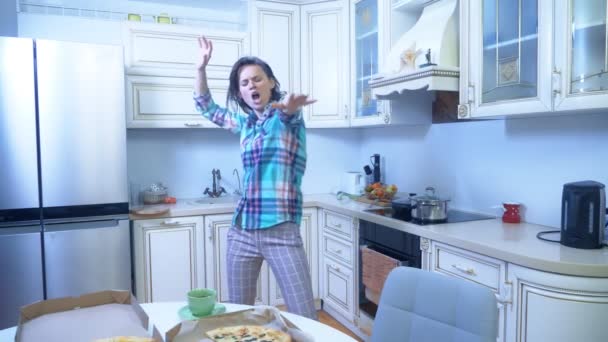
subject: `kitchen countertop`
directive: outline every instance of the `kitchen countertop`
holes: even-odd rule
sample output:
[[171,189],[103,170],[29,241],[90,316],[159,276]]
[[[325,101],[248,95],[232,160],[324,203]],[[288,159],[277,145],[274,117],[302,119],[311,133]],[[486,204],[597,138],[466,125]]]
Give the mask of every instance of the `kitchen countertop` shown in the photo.
[[[319,207],[403,231],[519,265],[539,270],[569,275],[596,277],[608,277],[608,248],[589,250],[567,247],[560,244],[540,240],[535,236],[539,231],[555,230],[559,228],[526,223],[514,224],[503,223],[500,219],[495,219],[421,226],[364,211],[371,206],[345,198],[338,200],[334,194],[320,194],[318,195],[304,195],[304,207]],[[176,204],[147,206],[146,211],[150,208],[169,209],[165,215],[151,216],[129,215],[132,220],[139,219],[233,213],[238,197],[228,196],[217,199],[205,199],[199,204],[196,199],[179,199]]]

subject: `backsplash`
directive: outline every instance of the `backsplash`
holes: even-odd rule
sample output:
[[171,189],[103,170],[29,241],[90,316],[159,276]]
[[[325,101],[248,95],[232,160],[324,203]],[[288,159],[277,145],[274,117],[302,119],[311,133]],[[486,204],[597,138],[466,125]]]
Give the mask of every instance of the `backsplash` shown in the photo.
[[491,208],[505,201],[521,202],[524,206],[524,219],[529,222],[560,227],[561,199],[563,183],[589,179],[608,184],[608,113],[594,115],[550,116],[552,117],[482,121],[433,125],[429,127],[398,127],[365,129],[362,136],[361,159],[365,163],[371,153],[381,153],[385,158],[386,181],[402,186],[400,190],[422,192],[427,185],[434,185],[439,194],[451,197],[450,206],[497,215],[497,209]]
[[[142,185],[146,185],[160,181],[169,187],[169,195],[181,198],[194,198],[203,196],[204,189],[212,185],[212,169],[221,169],[222,184],[229,194],[239,187],[232,170],[237,169],[242,179],[243,174],[240,157],[239,141],[238,136],[221,129],[132,129],[127,132],[128,177],[130,181]],[[303,193],[326,193],[338,186],[343,170],[360,170],[362,164],[358,162],[361,130],[351,129],[307,129],[307,140],[308,162],[302,186]]]

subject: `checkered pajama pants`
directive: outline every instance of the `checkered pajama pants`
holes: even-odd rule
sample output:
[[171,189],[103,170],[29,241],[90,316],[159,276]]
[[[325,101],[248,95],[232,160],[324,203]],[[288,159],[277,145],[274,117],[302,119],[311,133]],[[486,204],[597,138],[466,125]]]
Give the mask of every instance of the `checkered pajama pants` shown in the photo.
[[289,312],[313,319],[318,319],[314,304],[310,271],[298,225],[292,222],[285,222],[266,229],[244,230],[238,227],[232,227],[228,233],[227,259],[228,285],[230,302],[241,304],[253,305],[255,300],[258,279],[263,260],[266,260],[277,280]]

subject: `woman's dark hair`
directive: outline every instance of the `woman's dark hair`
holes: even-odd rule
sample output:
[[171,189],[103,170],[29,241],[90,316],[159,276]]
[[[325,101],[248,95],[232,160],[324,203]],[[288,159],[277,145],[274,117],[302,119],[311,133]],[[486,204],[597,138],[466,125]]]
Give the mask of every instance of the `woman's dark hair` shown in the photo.
[[280,91],[280,86],[279,82],[275,77],[273,72],[269,65],[264,61],[257,57],[251,56],[246,56],[241,58],[233,65],[229,79],[229,86],[227,96],[227,101],[226,106],[229,107],[229,104],[234,104],[233,108],[237,105],[245,112],[249,112],[251,109],[240,96],[239,80],[240,72],[244,66],[253,65],[258,65],[270,80],[274,80],[275,86],[271,91],[270,102],[281,100],[282,95]]

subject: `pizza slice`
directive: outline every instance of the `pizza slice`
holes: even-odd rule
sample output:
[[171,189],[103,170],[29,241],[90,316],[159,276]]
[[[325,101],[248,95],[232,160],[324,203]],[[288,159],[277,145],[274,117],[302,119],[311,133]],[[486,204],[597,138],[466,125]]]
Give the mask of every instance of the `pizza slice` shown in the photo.
[[285,332],[263,326],[255,325],[242,325],[238,326],[234,326],[222,327],[208,331],[207,336],[215,342],[222,342],[226,341],[237,342],[292,342],[291,336]]

